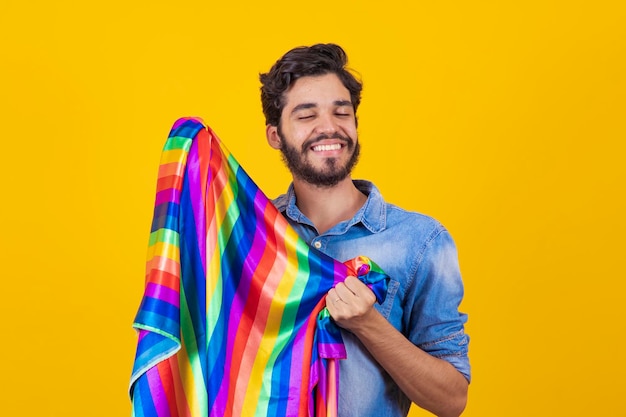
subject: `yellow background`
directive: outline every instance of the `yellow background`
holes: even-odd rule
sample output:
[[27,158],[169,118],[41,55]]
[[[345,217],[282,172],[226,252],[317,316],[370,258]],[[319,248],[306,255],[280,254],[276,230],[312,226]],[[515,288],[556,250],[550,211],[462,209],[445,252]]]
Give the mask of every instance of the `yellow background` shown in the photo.
[[[625,416],[626,362],[624,351],[625,246],[626,14],[623,1],[479,1],[457,2],[411,1],[222,2],[208,1],[3,1],[0,10],[0,94],[2,203],[0,208],[2,281],[0,296],[2,379],[0,402],[3,416],[126,416],[131,411],[126,391],[137,338],[130,327],[142,293],[144,263],[160,152],[172,122],[181,115],[203,116],[265,192],[271,197],[286,189],[289,178],[277,154],[265,144],[257,77],[291,46],[333,41],[344,46],[365,84],[359,125],[364,154],[354,176],[373,179],[390,202],[435,216],[449,228],[457,242],[467,293],[462,309],[468,313],[473,376],[466,416]],[[428,414],[414,409],[413,417]]]

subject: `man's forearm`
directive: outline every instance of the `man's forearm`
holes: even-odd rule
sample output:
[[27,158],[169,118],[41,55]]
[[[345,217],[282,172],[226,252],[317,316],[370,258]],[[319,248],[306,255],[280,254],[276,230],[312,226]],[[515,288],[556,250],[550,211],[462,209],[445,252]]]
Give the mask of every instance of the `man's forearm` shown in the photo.
[[464,376],[446,361],[434,357],[415,346],[391,325],[382,315],[372,308],[359,322],[358,326],[351,329],[377,361],[389,374],[412,402],[440,417],[459,416],[465,408],[467,397],[468,383]]

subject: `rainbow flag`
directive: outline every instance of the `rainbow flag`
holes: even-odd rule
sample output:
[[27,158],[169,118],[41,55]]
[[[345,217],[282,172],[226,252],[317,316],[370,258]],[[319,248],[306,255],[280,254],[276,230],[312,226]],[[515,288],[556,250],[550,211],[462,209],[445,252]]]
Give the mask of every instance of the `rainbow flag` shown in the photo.
[[362,256],[343,264],[308,246],[298,235],[223,146],[213,131],[198,119],[183,117],[174,124],[162,154],[147,260],[145,292],[134,323],[139,336],[130,389],[134,417],[260,416],[337,416],[338,360],[347,357],[339,330],[324,307],[326,291],[349,275],[359,276],[375,293],[380,303],[384,300],[388,277],[372,262]]

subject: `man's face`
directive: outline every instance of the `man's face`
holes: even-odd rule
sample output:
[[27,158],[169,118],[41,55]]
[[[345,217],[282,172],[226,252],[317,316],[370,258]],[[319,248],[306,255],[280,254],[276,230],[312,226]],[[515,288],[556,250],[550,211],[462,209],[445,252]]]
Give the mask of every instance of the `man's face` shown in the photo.
[[356,130],[356,122],[349,92],[334,73],[320,76],[311,76],[298,79],[285,94],[285,105],[282,112],[280,126],[268,126],[267,133],[270,144],[281,151],[285,162],[295,178],[301,179],[311,184],[321,186],[333,186],[349,176],[358,159],[359,147]]

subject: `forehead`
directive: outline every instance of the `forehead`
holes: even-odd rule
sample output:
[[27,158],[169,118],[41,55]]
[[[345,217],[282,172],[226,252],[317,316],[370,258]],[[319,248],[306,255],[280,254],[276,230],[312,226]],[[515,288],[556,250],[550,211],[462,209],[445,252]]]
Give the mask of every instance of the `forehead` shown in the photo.
[[337,75],[332,73],[316,76],[306,76],[298,79],[285,93],[285,105],[284,110],[306,103],[314,104],[318,106],[327,105],[340,101],[347,101],[351,102],[350,94]]

